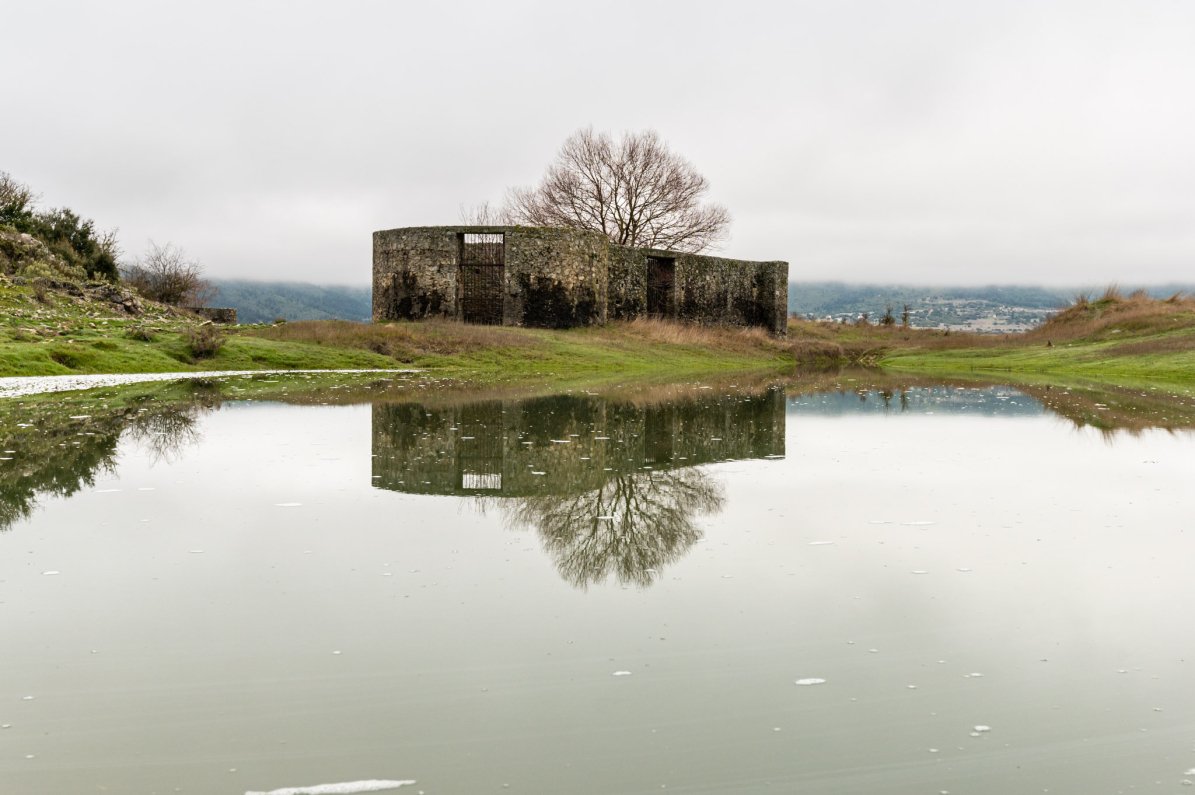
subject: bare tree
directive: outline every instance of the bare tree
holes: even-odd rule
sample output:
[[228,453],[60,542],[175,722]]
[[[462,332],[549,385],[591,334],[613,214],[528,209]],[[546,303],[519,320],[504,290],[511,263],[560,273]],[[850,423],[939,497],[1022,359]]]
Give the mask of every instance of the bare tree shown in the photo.
[[653,585],[665,566],[677,561],[704,535],[693,519],[698,515],[719,513],[725,501],[721,486],[704,470],[694,468],[650,473],[624,473],[611,477],[597,490],[576,494],[527,497],[501,503],[509,527],[530,526],[536,528],[546,551],[553,557],[560,576],[576,588],[584,589],[614,575],[620,584]]
[[727,237],[732,217],[724,206],[701,201],[709,189],[709,183],[688,160],[671,151],[655,131],[624,133],[618,142],[608,133],[596,133],[588,126],[568,138],[536,188],[512,188],[507,193],[504,213],[514,223],[538,226],[559,226],[586,229],[603,233],[614,243],[628,246],[657,248],[694,253],[718,247]]
[[42,198],[27,185],[19,181],[7,172],[0,171],[0,208],[13,208],[19,211],[25,210],[38,202]]
[[170,243],[159,245],[150,239],[146,254],[121,269],[123,278],[145,298],[172,305],[197,307],[206,305],[219,294],[218,288],[203,277],[203,267],[201,263],[187,258],[186,252]]
[[467,206],[462,204],[459,209],[459,218],[462,224],[473,226],[493,226],[514,225],[506,209],[495,207],[487,200],[478,205]]

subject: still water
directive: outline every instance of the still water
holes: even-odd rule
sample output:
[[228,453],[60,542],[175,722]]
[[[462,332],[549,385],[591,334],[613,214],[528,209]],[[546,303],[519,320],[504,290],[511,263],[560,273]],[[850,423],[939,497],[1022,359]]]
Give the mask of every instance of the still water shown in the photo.
[[801,382],[693,383],[527,396],[436,389],[436,384],[362,381],[308,392],[283,378],[254,399],[239,398],[251,382],[227,381],[5,406],[0,419],[0,793],[239,793],[372,780],[407,782],[406,793],[1075,793],[1182,792],[1195,775],[1195,532],[1192,528],[1195,399],[1136,388],[918,381],[835,374]]

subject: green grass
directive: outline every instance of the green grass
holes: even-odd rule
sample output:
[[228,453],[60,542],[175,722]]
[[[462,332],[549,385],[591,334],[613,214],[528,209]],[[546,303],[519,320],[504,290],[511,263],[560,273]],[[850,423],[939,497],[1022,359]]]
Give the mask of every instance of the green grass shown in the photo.
[[978,348],[943,351],[906,350],[892,352],[880,360],[883,366],[901,370],[970,371],[978,370],[1052,374],[1069,376],[1157,378],[1168,380],[1195,380],[1195,351],[1147,354],[1117,355],[1119,345],[1079,342],[1066,347],[1003,350]]
[[1100,301],[1080,301],[1041,326],[1025,334],[1007,338],[985,338],[958,334],[953,340],[937,339],[922,345],[887,350],[880,364],[901,369],[922,369],[946,371],[981,370],[1111,378],[1151,378],[1182,381],[1195,379],[1195,301],[1178,298],[1161,302],[1138,296],[1124,299],[1113,289]]
[[397,369],[413,367],[489,381],[615,377],[643,374],[791,367],[795,360],[786,346],[757,331],[700,329],[650,321],[562,331],[468,326],[449,322],[403,323],[377,325],[330,321],[230,328],[224,345],[212,356],[196,357],[184,335],[199,322],[192,316],[149,303],[143,316],[131,317],[110,305],[53,291],[45,304],[37,302],[31,289],[0,279],[0,377],[114,373],[142,373],[217,370],[316,369]]
[[712,329],[645,319],[563,331],[466,325],[442,321],[369,324],[326,320],[228,329],[226,342],[213,356],[196,356],[185,335],[198,321],[195,317],[150,303],[143,315],[134,318],[103,302],[52,291],[47,303],[38,303],[31,288],[0,278],[0,376],[21,376],[221,370],[354,369],[421,369],[477,383],[534,382],[681,376],[685,374],[790,369],[796,365],[873,364],[905,371],[1043,373],[1066,376],[1195,380],[1195,302],[1179,298],[1162,301],[1110,293],[1099,301],[1081,301],[1039,328],[1022,335],[953,334],[935,330],[790,321],[788,339],[776,340],[760,330]]

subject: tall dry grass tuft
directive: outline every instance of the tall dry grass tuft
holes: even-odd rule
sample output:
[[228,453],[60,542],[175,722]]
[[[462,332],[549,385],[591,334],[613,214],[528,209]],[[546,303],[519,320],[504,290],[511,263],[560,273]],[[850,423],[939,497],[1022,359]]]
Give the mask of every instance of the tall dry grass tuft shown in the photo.
[[[1064,341],[1106,334],[1110,339],[1112,333],[1133,332],[1141,333],[1162,332],[1195,327],[1195,300],[1180,293],[1163,300],[1152,299],[1145,290],[1135,290],[1126,297],[1117,285],[1110,285],[1098,301],[1090,301],[1086,295],[1077,296],[1073,303],[1024,335],[1027,342],[1037,343],[1043,340]],[[1146,346],[1139,351],[1121,345],[1117,349],[1126,353],[1159,352],[1163,350],[1188,350],[1184,342],[1145,341],[1135,345]]]
[[605,328],[607,332],[620,333],[646,342],[699,347],[735,352],[748,352],[763,349],[781,351],[782,345],[763,328],[740,328],[697,325],[656,318],[638,318],[630,321],[612,323]]
[[422,355],[451,355],[479,350],[534,346],[538,342],[529,336],[500,327],[471,325],[441,320],[371,324],[337,320],[333,321],[297,321],[274,326],[255,332],[260,336],[271,339],[343,348],[367,350],[409,363]]

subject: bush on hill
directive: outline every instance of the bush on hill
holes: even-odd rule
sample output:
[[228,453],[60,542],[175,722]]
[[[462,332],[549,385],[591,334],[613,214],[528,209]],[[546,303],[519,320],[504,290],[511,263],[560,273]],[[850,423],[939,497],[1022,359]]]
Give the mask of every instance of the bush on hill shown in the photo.
[[87,278],[113,280],[119,279],[117,262],[121,253],[116,241],[115,230],[98,232],[92,219],[84,219],[68,208],[34,210],[38,197],[30,188],[7,173],[0,171],[0,227],[7,227],[9,232],[27,234],[41,241],[53,255],[70,268],[81,270]]

